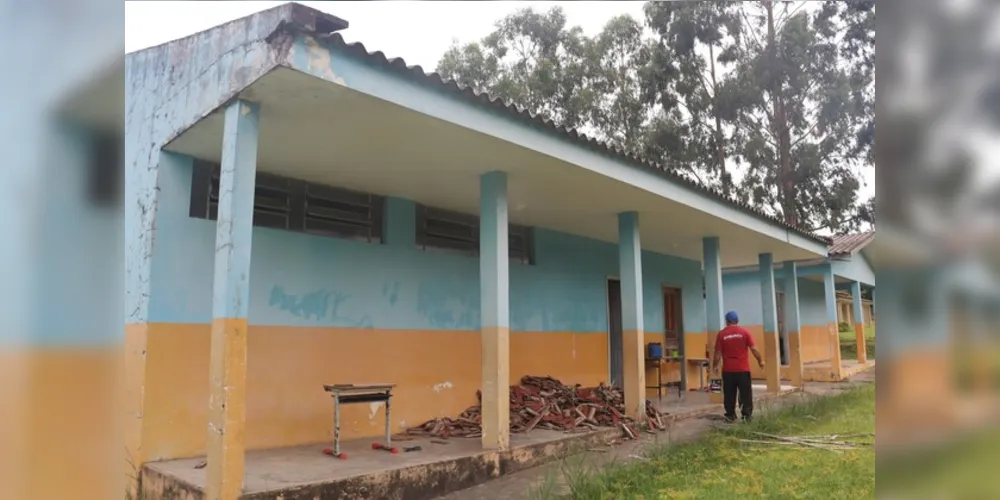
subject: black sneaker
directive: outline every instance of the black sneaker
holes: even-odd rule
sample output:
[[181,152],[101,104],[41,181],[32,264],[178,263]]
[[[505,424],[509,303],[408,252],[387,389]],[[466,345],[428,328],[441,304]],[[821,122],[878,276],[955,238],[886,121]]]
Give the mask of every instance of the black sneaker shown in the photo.
[[742,418],[743,422],[746,423],[751,423],[752,421],[752,416],[746,415],[745,414]]
[[732,423],[736,422],[736,417],[734,416],[725,416],[724,418],[726,423]]

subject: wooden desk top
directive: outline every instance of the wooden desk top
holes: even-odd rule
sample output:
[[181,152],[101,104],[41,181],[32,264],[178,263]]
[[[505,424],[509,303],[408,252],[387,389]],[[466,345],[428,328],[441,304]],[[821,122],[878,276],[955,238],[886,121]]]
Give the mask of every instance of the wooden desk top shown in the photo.
[[688,363],[693,363],[700,364],[710,361],[705,358],[683,358],[679,357],[675,358],[669,358],[665,357],[663,358],[645,358],[647,363],[679,362],[684,361]]
[[334,384],[332,385],[324,385],[324,390],[328,392],[349,393],[387,392],[394,388],[396,384],[367,384],[363,385],[347,384]]

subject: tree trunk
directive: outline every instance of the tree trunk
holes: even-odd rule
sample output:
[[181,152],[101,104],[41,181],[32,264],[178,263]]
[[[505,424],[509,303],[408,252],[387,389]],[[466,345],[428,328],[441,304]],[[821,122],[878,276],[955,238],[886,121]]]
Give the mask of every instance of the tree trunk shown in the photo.
[[774,116],[772,122],[773,131],[777,137],[779,163],[778,167],[779,195],[785,222],[793,226],[799,226],[799,220],[796,201],[795,173],[791,160],[791,139],[782,94],[782,82],[778,71],[777,46],[773,10],[773,0],[764,1],[767,17],[768,48],[770,63],[771,90],[773,101]]
[[710,64],[710,72],[712,87],[712,110],[715,122],[715,131],[714,129],[715,143],[716,168],[720,178],[722,191],[727,196],[731,195],[732,186],[731,179],[727,174],[725,162],[725,154],[723,142],[724,138],[721,121],[717,108],[717,101],[718,91],[714,53],[714,45],[708,43]]

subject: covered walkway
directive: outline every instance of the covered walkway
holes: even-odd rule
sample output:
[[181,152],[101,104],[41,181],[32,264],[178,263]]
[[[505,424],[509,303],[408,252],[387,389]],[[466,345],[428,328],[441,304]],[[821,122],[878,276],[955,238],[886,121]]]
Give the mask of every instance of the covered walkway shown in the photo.
[[[516,456],[524,440],[509,433],[508,384],[524,375],[547,375],[588,386],[606,382],[623,388],[627,413],[641,419],[648,392],[647,342],[676,339],[679,359],[699,359],[723,323],[722,268],[760,263],[789,263],[824,257],[828,242],[711,192],[670,171],[640,161],[502,103],[495,102],[339,38],[346,21],[296,4],[287,4],[190,37],[133,54],[126,59],[130,131],[126,141],[127,231],[127,447],[131,461],[154,474],[172,460],[208,456],[200,487],[208,498],[235,498],[275,483],[298,481],[269,458],[330,439],[333,421],[325,384],[394,383],[390,429],[396,432],[434,417],[456,415],[480,397],[482,410],[481,452]],[[383,430],[381,406],[376,403],[345,409],[341,429],[346,439],[370,440]],[[770,301],[765,343],[769,368],[766,391],[780,393],[776,304]],[[348,476],[354,462],[330,462],[330,478]],[[761,273],[760,286],[774,297],[774,273]],[[357,466],[382,460],[368,455]]]

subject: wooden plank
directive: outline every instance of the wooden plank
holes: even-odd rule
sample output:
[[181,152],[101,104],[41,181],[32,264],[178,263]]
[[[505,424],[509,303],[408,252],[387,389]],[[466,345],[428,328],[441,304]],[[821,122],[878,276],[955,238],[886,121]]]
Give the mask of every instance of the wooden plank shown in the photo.
[[359,385],[340,384],[336,385],[324,385],[324,390],[327,392],[341,394],[353,394],[371,392],[390,392],[395,386],[395,384],[381,384]]

